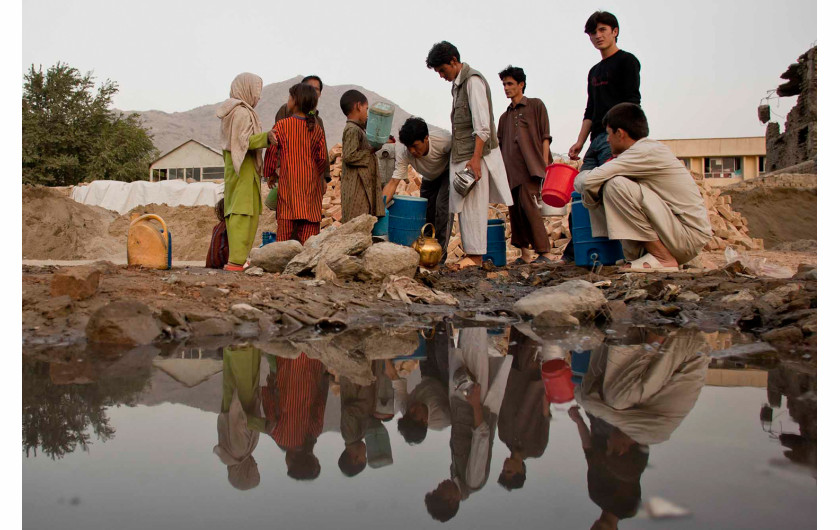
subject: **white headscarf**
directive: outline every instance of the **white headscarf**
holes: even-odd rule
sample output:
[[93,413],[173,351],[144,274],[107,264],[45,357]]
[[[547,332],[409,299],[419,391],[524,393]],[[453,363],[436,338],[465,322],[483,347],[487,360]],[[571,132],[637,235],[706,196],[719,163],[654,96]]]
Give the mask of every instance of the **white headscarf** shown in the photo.
[[214,447],[213,451],[228,468],[228,478],[231,485],[240,490],[246,490],[257,486],[260,481],[260,476],[256,462],[252,455],[259,440],[259,433],[251,430],[247,427],[247,417],[239,399],[238,392],[234,390],[229,412],[219,414],[217,425],[219,444]]
[[[237,75],[231,84],[230,93],[230,98],[221,104],[216,112],[216,116],[222,120],[220,129],[222,149],[230,152],[236,173],[239,174],[242,163],[248,151],[249,141],[250,136],[261,133],[262,129],[261,123],[254,109],[260,99],[263,83],[262,79],[256,75],[248,72]],[[254,157],[258,175],[262,176],[262,157],[258,155]]]

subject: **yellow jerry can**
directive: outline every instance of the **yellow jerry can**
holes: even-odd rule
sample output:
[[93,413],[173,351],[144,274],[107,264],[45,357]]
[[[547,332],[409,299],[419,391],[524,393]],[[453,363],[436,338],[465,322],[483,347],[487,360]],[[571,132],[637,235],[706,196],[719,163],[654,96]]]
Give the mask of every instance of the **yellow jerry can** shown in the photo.
[[[135,265],[148,268],[161,269],[170,269],[172,260],[172,237],[163,219],[156,215],[150,214],[143,215],[133,214],[129,228],[127,242],[127,259],[128,265]],[[163,228],[162,230],[150,221],[157,221]]]

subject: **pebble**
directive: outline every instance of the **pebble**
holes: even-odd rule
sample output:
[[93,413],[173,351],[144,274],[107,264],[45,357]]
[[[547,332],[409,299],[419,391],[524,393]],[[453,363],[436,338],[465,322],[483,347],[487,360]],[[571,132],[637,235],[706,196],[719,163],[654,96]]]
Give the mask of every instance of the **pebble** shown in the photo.
[[256,267],[251,267],[245,271],[245,274],[251,276],[261,276],[265,274],[265,272],[262,268]]

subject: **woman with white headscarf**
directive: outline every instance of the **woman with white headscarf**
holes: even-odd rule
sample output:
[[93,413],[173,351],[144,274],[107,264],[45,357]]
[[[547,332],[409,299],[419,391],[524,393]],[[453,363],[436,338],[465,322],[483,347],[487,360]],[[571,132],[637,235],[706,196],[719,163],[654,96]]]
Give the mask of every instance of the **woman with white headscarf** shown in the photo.
[[262,132],[262,126],[254,108],[260,99],[263,83],[260,77],[251,73],[241,73],[231,82],[230,97],[216,110],[216,116],[221,119],[220,129],[225,168],[224,212],[229,243],[229,258],[224,270],[242,271],[255,237],[262,206],[260,198],[260,180],[263,163],[261,150],[270,144],[277,144],[273,132]]

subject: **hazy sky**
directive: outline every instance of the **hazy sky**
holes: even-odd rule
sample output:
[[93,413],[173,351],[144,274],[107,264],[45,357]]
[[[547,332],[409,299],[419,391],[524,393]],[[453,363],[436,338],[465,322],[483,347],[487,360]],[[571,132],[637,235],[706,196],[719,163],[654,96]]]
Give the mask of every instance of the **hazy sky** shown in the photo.
[[[549,111],[556,152],[565,152],[576,138],[586,101],[586,73],[601,58],[582,30],[585,20],[596,8],[612,11],[620,22],[619,46],[635,54],[641,63],[641,95],[654,138],[671,138],[764,135],[755,110],[765,92],[778,86],[780,74],[817,39],[817,1],[680,1],[646,0],[599,2],[524,1],[512,2],[421,1],[409,2],[323,1],[293,3],[310,7],[310,12],[298,13],[285,2],[147,1],[140,2],[28,0],[23,4],[22,73],[32,64],[48,66],[60,60],[83,71],[93,70],[97,80],[113,79],[121,86],[114,102],[119,109],[181,111],[226,99],[231,79],[241,71],[255,72],[268,84],[315,72],[328,84],[359,84],[395,101],[406,110],[448,128],[451,99],[448,85],[424,65],[431,44],[446,39],[458,46],[463,60],[482,71],[490,82],[497,119],[508,103],[496,73],[510,63],[525,68],[528,85],[526,95],[543,99]],[[772,110],[784,116],[794,101],[789,97]]]

